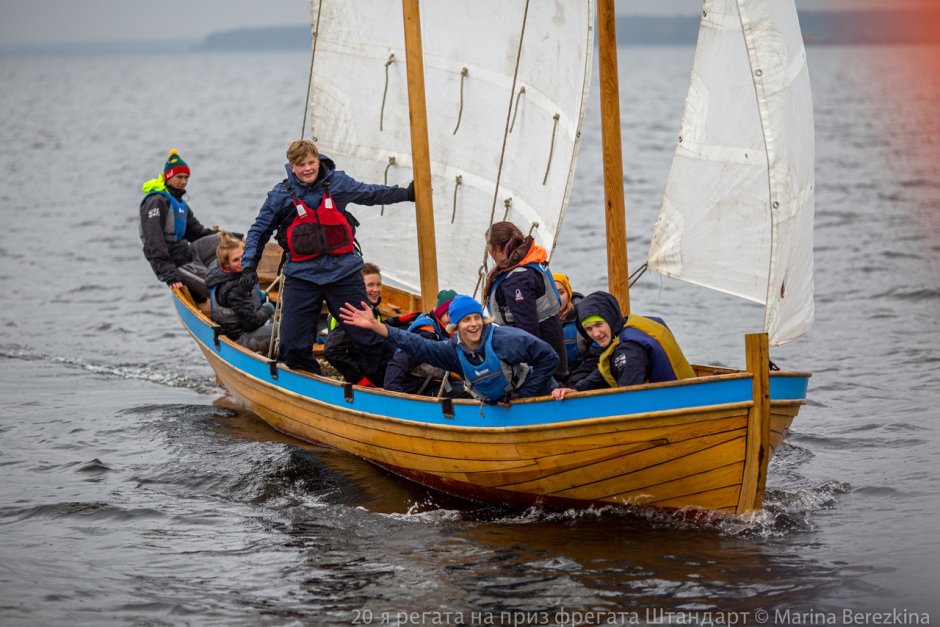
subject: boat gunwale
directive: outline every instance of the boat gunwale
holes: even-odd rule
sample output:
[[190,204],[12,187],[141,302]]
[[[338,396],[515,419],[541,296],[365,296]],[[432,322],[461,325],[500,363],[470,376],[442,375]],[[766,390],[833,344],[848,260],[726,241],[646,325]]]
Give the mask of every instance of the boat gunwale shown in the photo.
[[[409,419],[346,407],[308,394],[304,394],[272,381],[247,372],[219,354],[222,343],[244,356],[282,371],[337,388],[344,388],[350,384],[323,376],[290,369],[262,355],[249,350],[224,335],[218,334],[219,348],[208,345],[180,318],[182,324],[201,348],[241,377],[251,380],[275,393],[283,394],[295,402],[319,406],[328,411],[337,411],[374,422],[393,424],[410,428],[431,428],[441,432],[494,434],[519,433],[601,425],[612,423],[662,419],[689,414],[690,411],[707,412],[749,408],[753,403],[753,399],[689,407],[677,407],[668,409],[576,418],[551,422],[493,426],[449,424],[417,419]],[[686,380],[581,392],[576,398],[586,398],[654,389],[748,379],[752,376],[746,372],[734,372],[727,374],[712,375]],[[353,390],[371,395],[397,398],[411,402],[422,402],[442,406],[445,399],[412,395],[375,388],[352,385]],[[214,331],[219,326],[186,298],[178,298],[179,302],[202,323]],[[805,399],[781,399],[772,401],[774,407],[799,406],[805,404]],[[512,405],[550,401],[555,402],[549,395],[513,401]],[[480,406],[480,402],[472,399],[459,399],[451,402],[471,407]],[[796,372],[784,376],[799,376]]]

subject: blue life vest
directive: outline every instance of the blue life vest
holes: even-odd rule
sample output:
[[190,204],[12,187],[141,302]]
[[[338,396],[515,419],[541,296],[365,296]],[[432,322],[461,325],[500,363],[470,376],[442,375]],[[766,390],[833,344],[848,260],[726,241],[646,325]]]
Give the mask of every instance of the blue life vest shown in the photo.
[[493,343],[494,325],[489,324],[484,331],[483,348],[484,361],[478,365],[471,364],[467,358],[465,351],[457,347],[457,355],[460,362],[467,390],[477,399],[494,402],[503,399],[508,394],[522,385],[529,370],[529,366],[523,363],[511,366],[499,358],[493,349]]
[[498,276],[494,281],[489,293],[487,307],[490,313],[495,319],[497,323],[513,326],[514,318],[507,305],[499,306],[497,299],[498,289],[503,281],[512,274],[530,268],[537,271],[542,279],[545,286],[545,293],[536,300],[537,315],[539,323],[558,313],[561,307],[561,301],[559,292],[547,264],[533,262],[519,266]]
[[141,202],[141,206],[151,196],[155,194],[160,194],[164,196],[169,200],[171,211],[164,225],[164,235],[167,242],[172,243],[176,243],[182,241],[186,233],[188,212],[188,206],[184,200],[178,199],[167,191],[155,191],[146,195]]

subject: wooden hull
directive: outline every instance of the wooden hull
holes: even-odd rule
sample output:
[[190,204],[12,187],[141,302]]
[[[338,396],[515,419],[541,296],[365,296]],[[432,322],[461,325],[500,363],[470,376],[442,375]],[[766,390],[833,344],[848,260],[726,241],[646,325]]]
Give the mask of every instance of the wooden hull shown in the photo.
[[348,385],[286,369],[219,336],[210,320],[178,295],[176,305],[182,323],[193,336],[223,386],[243,404],[277,430],[296,438],[341,449],[431,488],[470,499],[516,505],[542,504],[561,507],[622,504],[743,514],[761,508],[768,460],[780,445],[805,398],[808,373],[774,373],[769,379],[769,403],[754,403],[752,374],[732,371],[685,381],[587,393],[559,402],[546,398],[517,401],[508,409],[466,401],[449,402]]

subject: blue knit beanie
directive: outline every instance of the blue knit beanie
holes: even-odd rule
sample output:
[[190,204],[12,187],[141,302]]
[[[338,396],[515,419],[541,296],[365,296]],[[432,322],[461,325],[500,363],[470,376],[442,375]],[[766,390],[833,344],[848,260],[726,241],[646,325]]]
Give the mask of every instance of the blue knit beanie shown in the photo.
[[482,306],[475,300],[469,296],[461,294],[457,294],[450,303],[449,312],[451,323],[455,325],[463,318],[468,315],[475,313],[483,316],[483,311]]

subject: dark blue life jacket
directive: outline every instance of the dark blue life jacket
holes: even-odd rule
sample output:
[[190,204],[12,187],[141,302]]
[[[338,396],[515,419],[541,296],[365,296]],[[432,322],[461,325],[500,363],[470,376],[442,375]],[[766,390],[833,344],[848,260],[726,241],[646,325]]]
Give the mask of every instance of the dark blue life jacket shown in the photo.
[[457,355],[461,365],[463,376],[467,389],[474,397],[484,401],[495,402],[505,398],[508,394],[522,385],[530,367],[525,363],[513,365],[507,364],[498,357],[493,349],[494,325],[490,324],[484,329],[483,348],[483,362],[478,365],[471,364],[464,350],[457,348]]

